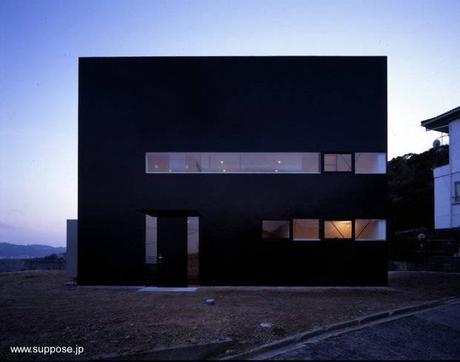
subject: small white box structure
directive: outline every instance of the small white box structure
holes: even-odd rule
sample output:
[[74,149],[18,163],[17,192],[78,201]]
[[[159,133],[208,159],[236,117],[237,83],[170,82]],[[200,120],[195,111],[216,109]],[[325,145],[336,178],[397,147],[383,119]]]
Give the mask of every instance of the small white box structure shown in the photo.
[[67,219],[66,238],[66,271],[67,275],[73,278],[76,278],[78,273],[78,237],[77,233],[78,227],[78,220],[74,219]]
[[[436,229],[451,229],[460,227],[460,106],[452,110],[433,118],[421,122],[422,126],[429,130],[437,131],[448,134],[449,138],[449,164],[439,165],[433,169],[434,185],[434,223]],[[439,141],[437,146],[439,148]]]
[[433,169],[434,182],[434,195],[435,229],[445,229],[451,227],[451,185],[451,181],[450,164],[441,167],[437,167]]

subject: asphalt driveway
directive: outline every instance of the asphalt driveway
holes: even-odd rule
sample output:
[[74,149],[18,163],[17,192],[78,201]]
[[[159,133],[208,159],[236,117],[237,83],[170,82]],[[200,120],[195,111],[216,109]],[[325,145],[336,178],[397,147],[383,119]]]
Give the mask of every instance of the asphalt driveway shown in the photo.
[[272,359],[281,360],[424,360],[439,360],[460,359],[460,303],[438,307],[409,316],[373,325],[357,330],[348,332],[332,337],[304,343],[297,348],[278,355]]

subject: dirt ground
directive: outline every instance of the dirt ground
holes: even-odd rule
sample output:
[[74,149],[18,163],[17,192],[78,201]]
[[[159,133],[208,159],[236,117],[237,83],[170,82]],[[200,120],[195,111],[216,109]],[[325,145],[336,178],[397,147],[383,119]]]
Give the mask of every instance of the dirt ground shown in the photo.
[[[350,319],[367,314],[445,297],[460,295],[460,274],[420,272],[390,272],[389,288],[201,288],[196,293],[140,293],[135,289],[100,289],[66,286],[67,277],[60,271],[25,271],[27,272],[0,273],[0,359],[89,359],[112,353],[131,354],[158,348],[187,344],[203,343],[229,337],[237,342],[233,350],[240,351],[296,333],[320,326]],[[38,355],[10,354],[10,346],[84,346],[85,352],[79,357],[67,354],[48,356]],[[274,327],[267,329],[260,327],[261,322],[270,322]],[[206,298],[215,298],[215,305],[210,306],[205,303]]]

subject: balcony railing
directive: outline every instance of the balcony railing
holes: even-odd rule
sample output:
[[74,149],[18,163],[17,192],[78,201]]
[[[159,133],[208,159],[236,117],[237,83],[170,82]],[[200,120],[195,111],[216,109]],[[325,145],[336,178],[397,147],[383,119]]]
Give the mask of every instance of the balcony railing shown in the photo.
[[443,166],[448,164],[449,162],[449,150],[448,146],[442,146],[436,150],[435,153],[435,162],[434,166],[435,168]]

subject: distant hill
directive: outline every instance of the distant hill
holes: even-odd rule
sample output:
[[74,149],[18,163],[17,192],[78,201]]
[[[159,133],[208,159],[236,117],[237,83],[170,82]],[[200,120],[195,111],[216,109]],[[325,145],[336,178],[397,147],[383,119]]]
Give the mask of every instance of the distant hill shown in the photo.
[[60,254],[65,253],[66,249],[65,247],[54,247],[46,245],[40,245],[36,244],[28,245],[21,245],[6,243],[0,243],[0,259],[18,259],[27,258],[44,257],[53,254]]

